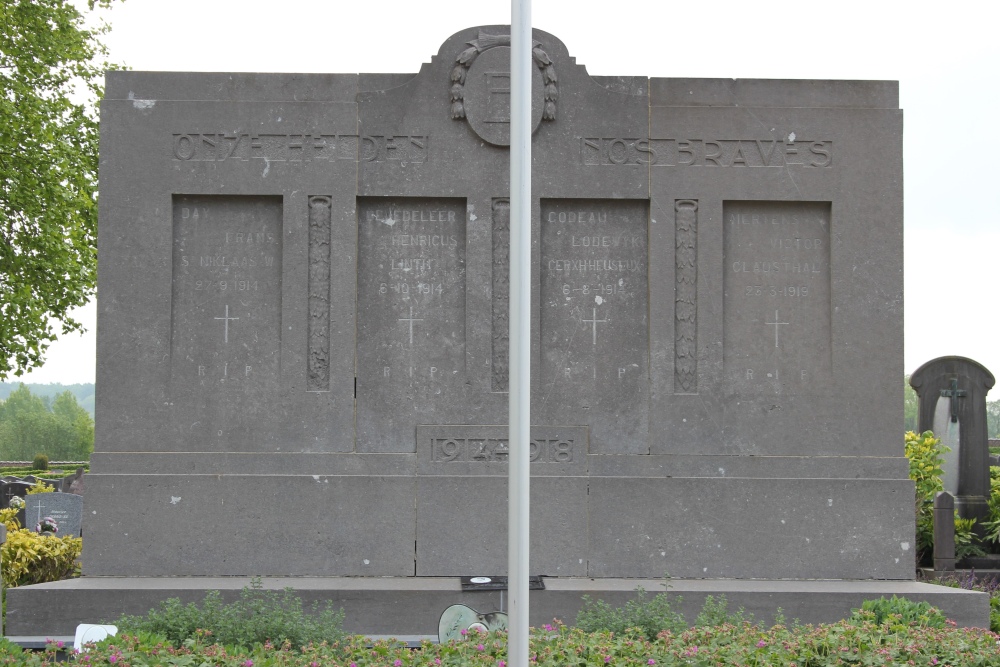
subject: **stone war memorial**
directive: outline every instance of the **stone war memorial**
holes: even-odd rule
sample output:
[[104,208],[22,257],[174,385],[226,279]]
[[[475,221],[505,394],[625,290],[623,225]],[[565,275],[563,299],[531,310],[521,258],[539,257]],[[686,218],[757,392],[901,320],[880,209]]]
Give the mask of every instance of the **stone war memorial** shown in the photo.
[[[500,592],[462,592],[459,577],[506,574],[509,227],[509,26],[472,27],[451,36],[417,74],[292,74],[109,72],[102,106],[96,442],[84,505],[83,578],[9,591],[9,634],[68,633],[77,624],[144,612],[164,597],[200,600],[206,589],[237,590],[253,578],[343,606],[349,631],[431,635],[444,608],[459,602],[485,612],[504,608]],[[902,115],[896,82],[647,78],[641,72],[592,77],[556,36],[536,29],[533,63],[531,571],[546,587],[531,593],[531,624],[574,618],[584,593],[621,604],[638,584],[656,592],[667,574],[689,613],[715,593],[770,620],[776,608],[808,622],[841,618],[867,598],[898,594],[931,601],[962,624],[987,622],[986,595],[915,583],[914,492],[904,455],[901,401],[903,290]]]

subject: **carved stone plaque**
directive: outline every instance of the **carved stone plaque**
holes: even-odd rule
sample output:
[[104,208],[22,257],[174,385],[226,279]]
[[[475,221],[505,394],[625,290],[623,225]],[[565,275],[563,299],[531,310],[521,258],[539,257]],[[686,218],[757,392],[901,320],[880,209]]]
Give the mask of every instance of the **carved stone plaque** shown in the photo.
[[727,382],[736,392],[801,393],[829,380],[831,376],[831,307],[830,240],[831,210],[828,202],[739,202],[731,201],[724,204],[724,328],[724,363]]
[[359,246],[358,277],[358,446],[361,451],[414,451],[417,415],[423,424],[443,419],[448,403],[465,383],[465,200],[455,199],[362,198],[358,203]]
[[640,453],[645,445],[648,420],[648,362],[647,203],[634,201],[576,200],[542,200],[541,205],[541,382],[538,391],[541,413],[546,420],[588,424],[591,429],[591,448],[594,453]]
[[172,296],[171,371],[175,393],[185,394],[197,387],[211,388],[215,392],[241,392],[274,387],[278,377],[280,356],[281,295],[282,201],[280,197],[253,196],[175,196],[173,204],[173,227],[174,235]]

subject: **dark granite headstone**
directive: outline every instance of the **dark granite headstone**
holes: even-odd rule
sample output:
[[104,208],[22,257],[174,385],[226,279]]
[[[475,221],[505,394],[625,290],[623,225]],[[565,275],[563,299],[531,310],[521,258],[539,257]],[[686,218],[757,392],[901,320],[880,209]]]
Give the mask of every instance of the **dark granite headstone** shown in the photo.
[[911,375],[910,383],[919,396],[919,426],[921,432],[931,430],[952,450],[945,455],[942,479],[945,490],[953,494],[955,507],[962,518],[976,518],[976,532],[983,533],[982,523],[989,517],[988,502],[991,493],[990,478],[990,458],[986,414],[986,396],[995,383],[993,374],[976,361],[964,357],[951,356],[937,358],[924,364]]
[[83,500],[79,495],[57,492],[31,494],[25,498],[25,527],[33,530],[42,518],[51,517],[55,520],[58,528],[58,536],[62,537],[69,536],[77,537],[81,535]]

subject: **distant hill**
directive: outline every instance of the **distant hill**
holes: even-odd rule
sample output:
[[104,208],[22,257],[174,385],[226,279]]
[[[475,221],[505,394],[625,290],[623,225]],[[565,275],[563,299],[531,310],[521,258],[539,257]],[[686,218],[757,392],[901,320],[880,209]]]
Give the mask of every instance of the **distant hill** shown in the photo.
[[[72,384],[68,385],[58,384],[39,384],[25,383],[26,386],[34,395],[51,400],[56,396],[68,390],[76,397],[77,403],[93,417],[95,410],[95,387],[94,383],[84,384]],[[0,400],[6,400],[12,392],[16,390],[22,383],[18,382],[0,382]]]

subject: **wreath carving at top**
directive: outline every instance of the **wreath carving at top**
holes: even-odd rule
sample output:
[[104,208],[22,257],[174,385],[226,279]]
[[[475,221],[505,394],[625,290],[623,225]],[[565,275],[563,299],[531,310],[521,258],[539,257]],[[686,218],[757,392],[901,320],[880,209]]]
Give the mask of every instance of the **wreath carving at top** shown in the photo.
[[[456,120],[465,119],[464,90],[467,72],[478,55],[494,47],[511,45],[511,35],[493,35],[480,31],[478,39],[467,42],[470,46],[457,57],[451,75],[451,117]],[[556,105],[559,93],[557,76],[553,63],[538,41],[533,41],[532,50],[533,61],[542,74],[544,88],[544,106],[541,119],[548,121],[554,120],[556,116]]]

